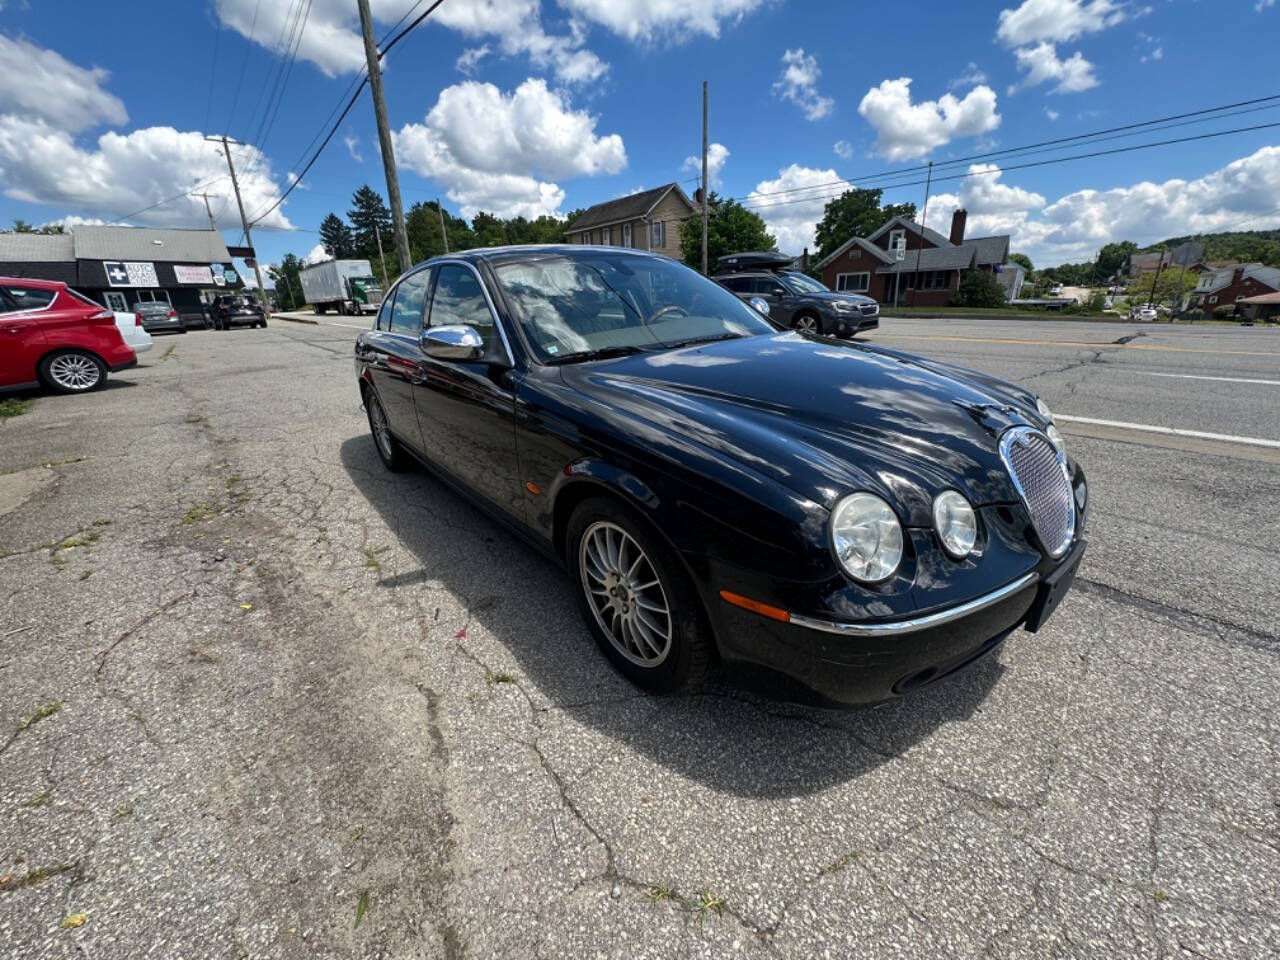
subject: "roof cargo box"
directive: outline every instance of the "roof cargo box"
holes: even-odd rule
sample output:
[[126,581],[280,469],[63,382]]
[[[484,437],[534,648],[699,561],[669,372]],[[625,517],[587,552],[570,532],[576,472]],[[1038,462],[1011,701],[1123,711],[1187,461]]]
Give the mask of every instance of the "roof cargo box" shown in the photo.
[[795,258],[789,255],[775,252],[744,252],[717,258],[716,273],[723,273],[747,270],[781,270],[789,268],[793,263]]

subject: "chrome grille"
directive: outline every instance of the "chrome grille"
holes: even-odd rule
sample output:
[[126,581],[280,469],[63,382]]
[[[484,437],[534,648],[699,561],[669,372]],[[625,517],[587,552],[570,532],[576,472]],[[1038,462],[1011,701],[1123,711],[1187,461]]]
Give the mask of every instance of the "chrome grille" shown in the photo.
[[864,304],[860,306],[860,311],[863,316],[873,316],[879,313],[879,304],[871,303],[873,304]]
[[1034,527],[1043,546],[1053,558],[1060,557],[1067,549],[1073,537],[1076,523],[1074,504],[1065,462],[1044,433],[1029,427],[1015,427],[1005,432],[1000,441],[1000,454],[1017,490],[1028,510]]

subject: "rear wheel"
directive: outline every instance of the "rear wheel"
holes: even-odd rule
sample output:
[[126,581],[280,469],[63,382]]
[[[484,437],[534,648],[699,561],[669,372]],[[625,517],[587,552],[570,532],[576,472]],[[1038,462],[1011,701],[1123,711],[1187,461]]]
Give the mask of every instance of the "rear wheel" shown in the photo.
[[378,454],[385,467],[392,472],[398,472],[406,468],[409,463],[408,455],[391,433],[387,416],[373,388],[367,388],[365,392],[365,403],[370,427]]
[[74,350],[59,350],[47,356],[40,362],[39,373],[41,380],[52,390],[65,394],[90,392],[99,388],[105,383],[107,376],[106,366],[100,358],[86,351]]
[[594,497],[577,506],[569,521],[566,538],[566,559],[583,616],[598,644],[617,670],[640,687],[666,694],[696,686],[705,675],[711,656],[711,644],[702,627],[698,596],[673,551],[626,507],[611,499]]

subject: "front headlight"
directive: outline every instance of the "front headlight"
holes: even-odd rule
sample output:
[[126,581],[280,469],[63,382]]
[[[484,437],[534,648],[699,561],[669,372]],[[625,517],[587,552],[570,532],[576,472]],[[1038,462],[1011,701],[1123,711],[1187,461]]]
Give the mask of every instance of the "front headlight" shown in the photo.
[[884,500],[874,494],[858,492],[846,496],[838,502],[833,510],[831,524],[833,546],[837,560],[848,575],[854,579],[866,583],[876,583],[887,579],[897,568],[901,560],[903,547],[903,533],[896,514]]
[[1037,411],[1047,420],[1046,434],[1059,453],[1065,455],[1065,447],[1063,438],[1056,426],[1055,420],[1048,406],[1041,398],[1037,398],[1036,403]]
[[947,553],[955,559],[962,559],[972,551],[977,538],[977,524],[975,512],[965,497],[955,490],[945,490],[935,498],[933,508],[934,527],[941,543]]
[[833,305],[836,310],[842,312],[852,312],[860,310],[860,303],[850,301],[834,301]]

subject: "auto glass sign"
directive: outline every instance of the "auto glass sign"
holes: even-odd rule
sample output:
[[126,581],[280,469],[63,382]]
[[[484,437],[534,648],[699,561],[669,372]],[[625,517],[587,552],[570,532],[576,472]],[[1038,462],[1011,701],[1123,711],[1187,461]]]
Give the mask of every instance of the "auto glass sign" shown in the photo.
[[150,262],[104,261],[103,265],[109,285],[113,287],[160,287],[154,264]]

